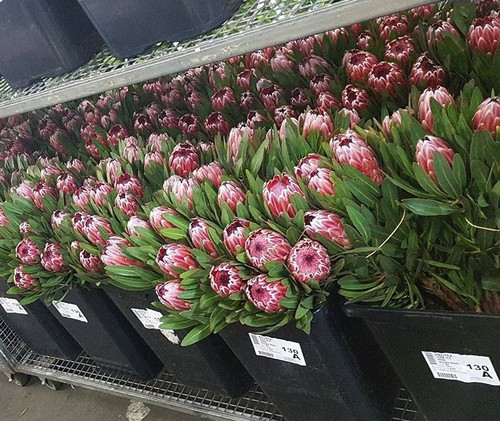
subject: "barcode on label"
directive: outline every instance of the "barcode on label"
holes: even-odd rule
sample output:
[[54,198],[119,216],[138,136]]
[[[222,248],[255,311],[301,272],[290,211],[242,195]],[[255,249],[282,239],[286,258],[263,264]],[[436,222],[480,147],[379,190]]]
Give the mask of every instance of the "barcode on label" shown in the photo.
[[262,351],[258,351],[258,355],[267,356],[267,357],[274,358],[274,354],[268,352]]
[[435,365],[437,365],[437,363],[432,353],[426,352],[425,355],[426,356],[429,363]]
[[456,379],[458,378],[455,374],[447,373],[443,373],[439,372],[437,373],[436,373],[438,377],[452,379]]
[[256,345],[260,345],[260,341],[259,341],[258,337],[252,334],[248,335],[250,336],[252,342]]

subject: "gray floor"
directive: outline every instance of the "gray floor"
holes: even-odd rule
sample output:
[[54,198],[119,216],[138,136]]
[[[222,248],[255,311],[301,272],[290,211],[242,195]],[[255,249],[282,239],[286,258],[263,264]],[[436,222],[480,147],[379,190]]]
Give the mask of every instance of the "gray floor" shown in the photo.
[[60,390],[54,391],[42,385],[38,379],[32,378],[26,386],[21,387],[9,382],[4,374],[0,371],[0,421],[129,421],[201,421],[207,418],[186,414],[136,402],[80,388],[76,388],[66,385]]

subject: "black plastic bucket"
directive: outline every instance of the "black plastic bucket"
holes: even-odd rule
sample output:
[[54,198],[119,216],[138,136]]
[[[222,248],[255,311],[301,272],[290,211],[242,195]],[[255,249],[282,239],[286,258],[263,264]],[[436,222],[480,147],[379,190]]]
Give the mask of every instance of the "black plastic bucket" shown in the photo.
[[166,41],[178,41],[196,36],[209,31],[219,26],[233,15],[243,2],[243,0],[78,0],[114,55],[119,58],[124,58],[136,55],[143,52],[157,42]]
[[4,279],[0,279],[0,317],[35,353],[61,358],[72,359],[76,357],[81,353],[82,349],[41,302],[36,302],[22,306],[19,303],[20,297],[9,295],[5,292],[10,288]]
[[103,41],[76,0],[2,0],[0,4],[0,72],[11,86],[15,88],[24,87],[42,77],[52,77],[72,70],[87,62],[102,45]]
[[[302,421],[306,420],[323,421],[347,421],[390,420],[393,407],[399,388],[399,382],[385,358],[363,324],[346,318],[339,309],[338,303],[331,303],[315,313],[310,336],[292,326],[288,325],[274,332],[258,337],[250,337],[249,333],[257,333],[262,330],[239,325],[230,325],[221,332],[223,338],[278,409],[287,421]],[[259,342],[262,348],[264,342],[274,342],[274,351],[261,351],[261,355],[257,355],[253,343]],[[288,361],[273,359],[280,353],[287,356]],[[276,338],[288,342],[275,342]],[[270,358],[264,355],[275,356]]]
[[164,364],[166,369],[181,383],[190,386],[201,388],[231,396],[240,396],[247,392],[254,381],[219,335],[212,335],[199,342],[187,347],[181,347],[180,343],[189,330],[171,331],[161,331],[148,324],[147,317],[145,322],[141,321],[140,312],[146,310],[157,312],[150,304],[157,299],[154,291],[130,292],[111,287],[105,287],[106,292],[135,329]]
[[[493,369],[500,375],[500,316],[438,312],[373,308],[352,305],[345,307],[344,312],[351,317],[361,317],[365,321],[424,416],[430,421],[455,421],[460,420],[491,421],[500,418],[500,384],[492,385],[475,382],[478,378],[491,383],[494,376]],[[477,379],[470,383],[459,381],[472,376]],[[489,363],[471,356],[489,357]],[[456,355],[465,356],[460,363]],[[466,371],[459,375],[455,370]],[[435,376],[431,370],[431,366],[435,371]]]
[[156,376],[162,368],[162,364],[113,303],[102,290],[92,289],[74,288],[67,294],[62,303],[49,306],[50,310],[81,346],[100,367],[106,371],[126,374],[142,380],[150,379]]

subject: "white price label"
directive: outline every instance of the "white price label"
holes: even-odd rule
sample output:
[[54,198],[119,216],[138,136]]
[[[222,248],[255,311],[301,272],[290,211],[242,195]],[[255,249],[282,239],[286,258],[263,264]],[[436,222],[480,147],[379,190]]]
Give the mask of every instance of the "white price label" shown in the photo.
[[249,333],[256,355],[283,361],[297,364],[302,366],[306,366],[306,362],[299,343],[284,340],[256,334]]
[[132,311],[146,329],[159,329],[160,324],[161,324],[160,320],[163,315],[159,312],[154,310],[149,309],[145,309],[131,308]]
[[54,301],[52,303],[62,317],[87,323],[89,322],[83,313],[76,304]]
[[442,353],[421,351],[434,377],[440,379],[453,380],[468,383],[481,383],[496,386],[500,386],[500,382],[497,374],[489,357],[484,356],[453,354],[455,353]]
[[176,335],[174,330],[168,329],[160,329],[160,331],[167,339],[167,340],[175,345],[177,345],[181,343],[180,338]]
[[11,298],[0,297],[0,304],[4,309],[6,313],[27,315],[28,313],[25,309],[19,302],[18,300]]

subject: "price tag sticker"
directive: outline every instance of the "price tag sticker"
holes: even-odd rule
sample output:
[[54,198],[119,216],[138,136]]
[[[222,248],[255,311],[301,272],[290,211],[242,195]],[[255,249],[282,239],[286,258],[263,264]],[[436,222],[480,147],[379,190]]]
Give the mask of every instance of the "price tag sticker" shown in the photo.
[[19,302],[18,300],[11,298],[0,297],[0,305],[2,306],[6,313],[27,315],[28,313],[25,309]]
[[256,355],[292,363],[303,366],[306,366],[306,362],[299,343],[284,340],[256,334],[249,333]]
[[175,345],[177,345],[181,343],[180,338],[176,335],[174,330],[168,329],[160,329],[160,332],[166,337],[168,341]]
[[163,314],[157,311],[149,309],[145,309],[131,308],[132,311],[146,329],[159,329],[160,324],[161,324],[160,320]]
[[62,317],[82,322],[87,323],[89,322],[83,313],[76,304],[68,303],[59,301],[53,301],[52,303]]
[[496,386],[500,386],[500,381],[493,365],[489,357],[484,356],[453,354],[455,353],[442,353],[421,351],[434,377],[440,379],[453,380],[468,383],[481,383]]

